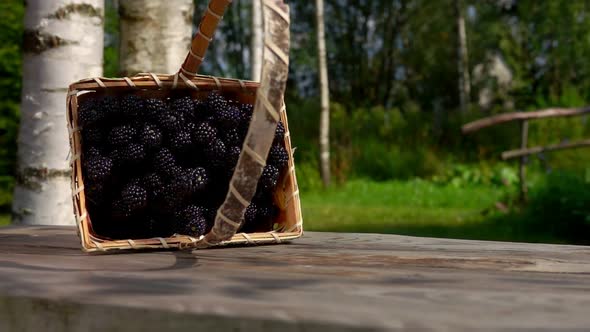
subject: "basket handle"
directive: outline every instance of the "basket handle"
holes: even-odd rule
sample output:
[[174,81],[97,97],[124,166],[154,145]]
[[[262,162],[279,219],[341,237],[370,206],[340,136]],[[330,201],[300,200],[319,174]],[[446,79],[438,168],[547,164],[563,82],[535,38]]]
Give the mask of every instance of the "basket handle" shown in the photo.
[[[274,134],[284,108],[284,93],[288,76],[290,37],[289,28],[290,22],[288,5],[281,0],[262,0],[265,35],[261,81],[256,93],[256,101],[251,122],[242,147],[242,151],[229,184],[229,190],[223,203],[217,211],[213,228],[199,241],[186,244],[180,247],[206,247],[217,244],[230,239],[234,236],[241,225],[245,211],[255,194],[258,181],[263,171],[269,151],[274,139]],[[248,236],[244,235],[249,242]]]
[[208,5],[204,15],[201,19],[198,29],[192,40],[190,49],[178,73],[191,78],[197,75],[200,66],[204,59],[208,47],[213,38],[214,34],[219,22],[223,17],[228,5],[233,1],[231,0],[211,0]]

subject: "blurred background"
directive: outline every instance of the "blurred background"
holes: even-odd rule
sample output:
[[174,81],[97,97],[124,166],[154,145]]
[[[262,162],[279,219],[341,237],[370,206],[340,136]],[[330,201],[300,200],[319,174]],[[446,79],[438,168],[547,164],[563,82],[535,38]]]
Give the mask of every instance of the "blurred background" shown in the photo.
[[[474,120],[505,112],[530,111],[554,107],[582,107],[588,105],[590,92],[590,2],[583,0],[323,0],[324,13],[327,80],[320,84],[317,5],[323,1],[291,0],[291,64],[286,102],[300,188],[306,230],[390,233],[424,236],[559,243],[590,243],[590,150],[582,148],[530,155],[526,160],[528,200],[520,200],[518,161],[500,161],[501,152],[520,147],[520,124],[514,121],[463,136],[460,126]],[[10,224],[12,194],[15,183],[17,140],[22,83],[24,3],[19,0],[3,0],[0,6],[0,224]],[[251,79],[254,31],[252,1],[234,0],[223,20],[201,70],[202,74]],[[590,123],[585,116],[530,121],[528,138],[531,147],[590,138]],[[110,0],[104,6],[104,77],[121,76],[121,3]],[[321,177],[320,141],[321,87],[329,87],[329,177]],[[195,1],[192,21],[194,32],[207,1]]]

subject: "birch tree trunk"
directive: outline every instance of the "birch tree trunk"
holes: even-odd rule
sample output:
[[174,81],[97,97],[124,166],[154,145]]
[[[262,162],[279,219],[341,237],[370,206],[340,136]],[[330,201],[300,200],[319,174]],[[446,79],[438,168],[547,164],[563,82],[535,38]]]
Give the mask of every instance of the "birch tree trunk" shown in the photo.
[[24,42],[23,81],[20,128],[18,136],[17,175],[13,204],[13,220],[17,223],[43,225],[74,225],[70,179],[68,131],[66,125],[66,94],[69,84],[83,78],[102,75],[103,47],[103,25],[104,15],[103,0],[28,0],[26,8]]
[[170,74],[176,72],[183,61],[189,49],[192,33],[193,0],[119,0],[120,24],[120,68],[122,75],[131,76],[141,72],[149,72]]
[[325,187],[328,187],[330,183],[330,155],[329,132],[330,119],[329,100],[329,91],[325,40],[324,17],[324,9],[323,0],[316,0],[317,41],[318,45],[318,55],[319,81],[321,96],[321,104],[320,127],[319,137],[320,147],[320,168],[322,180]]
[[464,21],[462,0],[455,0],[455,4],[457,31],[457,61],[459,80],[458,79],[459,84],[458,88],[459,90],[460,108],[462,113],[467,112],[470,101],[470,89],[471,85],[468,62],[468,52],[466,38],[465,19]]
[[251,51],[251,62],[252,66],[251,79],[254,81],[260,81],[262,62],[263,42],[262,9],[261,4],[261,0],[252,0],[252,28]]

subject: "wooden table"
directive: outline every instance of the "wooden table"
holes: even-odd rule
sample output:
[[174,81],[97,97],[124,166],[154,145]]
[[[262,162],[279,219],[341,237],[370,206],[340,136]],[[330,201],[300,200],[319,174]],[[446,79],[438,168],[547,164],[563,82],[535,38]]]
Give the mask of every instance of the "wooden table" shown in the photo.
[[453,331],[481,328],[510,330],[524,328],[554,330],[560,328],[590,329],[590,247],[577,246],[505,243],[366,234],[306,233],[305,237],[291,244],[202,250],[197,252],[147,252],[130,254],[90,255],[80,252],[74,229],[54,227],[0,227],[0,331],[235,331],[239,329],[261,331],[414,330],[418,328]]

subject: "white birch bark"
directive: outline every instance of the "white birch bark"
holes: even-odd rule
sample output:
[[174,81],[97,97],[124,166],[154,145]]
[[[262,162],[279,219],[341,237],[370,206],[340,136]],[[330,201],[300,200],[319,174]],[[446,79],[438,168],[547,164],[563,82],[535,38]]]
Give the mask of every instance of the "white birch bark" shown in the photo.
[[457,60],[459,80],[459,87],[460,106],[461,112],[465,113],[467,111],[470,101],[470,89],[471,85],[468,64],[468,50],[467,46],[465,22],[463,12],[462,0],[455,0],[455,6],[457,25]]
[[323,0],[316,0],[317,41],[318,45],[318,56],[319,78],[321,98],[320,131],[319,135],[320,149],[320,168],[322,180],[325,187],[328,187],[330,183],[330,154],[329,133],[330,121],[329,98],[329,91],[327,65],[326,54],[324,20],[324,9]]
[[103,31],[104,9],[102,0],[28,0],[26,9],[23,72],[23,81],[20,128],[18,136],[17,175],[13,204],[13,219],[15,223],[43,225],[75,225],[73,214],[70,181],[68,130],[66,124],[66,95],[69,84],[83,78],[102,75],[103,47]]
[[170,74],[176,72],[184,60],[189,49],[192,35],[193,0],[119,0],[120,24],[120,69],[123,75],[131,76],[141,72],[149,72]]
[[251,80],[256,81],[260,81],[262,66],[263,40],[263,29],[262,20],[263,22],[262,13],[261,0],[252,0],[252,22],[251,57],[251,65],[252,63],[251,72]]

